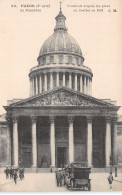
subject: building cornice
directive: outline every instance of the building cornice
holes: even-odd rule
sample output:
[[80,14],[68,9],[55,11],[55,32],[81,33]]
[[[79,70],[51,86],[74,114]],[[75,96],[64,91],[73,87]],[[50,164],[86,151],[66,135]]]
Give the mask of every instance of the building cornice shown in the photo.
[[88,68],[88,67],[81,65],[83,66],[64,65],[65,64],[57,65],[52,65],[54,64],[51,65],[37,66],[31,69],[29,74],[29,78],[31,75],[35,76],[33,75],[49,72],[71,72],[75,73],[74,72],[78,74],[88,74],[91,78],[93,77],[93,73],[92,73],[91,69]]

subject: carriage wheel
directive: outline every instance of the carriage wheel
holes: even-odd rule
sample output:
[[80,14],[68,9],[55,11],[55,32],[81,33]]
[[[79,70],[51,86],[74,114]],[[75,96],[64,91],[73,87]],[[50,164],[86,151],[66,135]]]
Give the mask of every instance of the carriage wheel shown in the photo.
[[74,184],[73,180],[71,180],[71,190],[73,190]]

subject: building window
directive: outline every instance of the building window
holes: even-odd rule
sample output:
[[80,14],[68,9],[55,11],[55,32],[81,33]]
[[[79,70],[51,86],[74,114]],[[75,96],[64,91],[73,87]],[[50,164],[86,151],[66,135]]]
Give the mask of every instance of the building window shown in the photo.
[[72,56],[68,56],[68,63],[71,64],[72,64]]
[[77,65],[79,65],[79,58],[76,58]]
[[63,62],[63,55],[59,55],[59,64],[62,64]]
[[83,59],[81,57],[81,65],[83,65]]
[[50,63],[52,64],[54,61],[54,56],[50,56]]
[[42,59],[42,64],[41,62],[42,65],[46,64],[46,58],[44,56]]

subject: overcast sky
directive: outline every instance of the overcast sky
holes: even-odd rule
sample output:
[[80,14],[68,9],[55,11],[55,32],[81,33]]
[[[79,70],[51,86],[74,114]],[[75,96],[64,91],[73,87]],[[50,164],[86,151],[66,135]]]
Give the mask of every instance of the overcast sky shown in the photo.
[[[59,1],[53,0],[48,1],[48,0],[20,0],[7,1],[1,0],[0,3],[0,114],[5,112],[2,106],[6,105],[8,100],[15,98],[25,98],[29,96],[29,90],[30,84],[28,75],[31,68],[37,65],[37,58],[41,47],[43,43],[53,32],[55,25],[55,18],[59,11]],[[116,1],[112,0],[108,1],[84,0],[65,0],[62,4],[62,10],[67,19],[66,20],[66,25],[68,29],[68,33],[73,36],[80,46],[85,60],[84,64],[93,70],[92,93],[93,97],[104,99],[109,98],[112,100],[117,100],[117,105],[122,106],[122,59],[121,55],[122,51],[122,40],[120,28],[120,24],[122,16],[120,18],[120,0]],[[112,8],[104,8],[104,12],[83,12],[83,5],[90,5],[95,6],[96,4],[102,5],[104,1],[104,5],[111,5]],[[50,5],[50,8],[41,8],[41,12],[20,12],[21,5]],[[82,5],[82,7],[78,8],[76,13],[72,5]],[[12,8],[11,5],[16,5],[18,8]],[[119,114],[122,114],[122,109],[120,109]],[[117,12],[113,12],[113,9],[117,9]],[[31,10],[35,8],[27,8]],[[112,10],[108,13],[108,9]]]

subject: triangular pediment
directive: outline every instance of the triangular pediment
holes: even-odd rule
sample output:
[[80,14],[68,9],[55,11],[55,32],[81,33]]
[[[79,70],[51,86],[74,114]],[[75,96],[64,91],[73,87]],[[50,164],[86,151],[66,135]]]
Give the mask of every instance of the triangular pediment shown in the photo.
[[80,106],[85,107],[83,106],[91,107],[102,106],[113,107],[113,105],[109,103],[107,103],[101,100],[94,98],[90,96],[86,95],[73,91],[73,90],[61,87],[51,91],[45,93],[40,95],[29,98],[26,99],[10,105],[10,107],[33,107],[50,106]]

